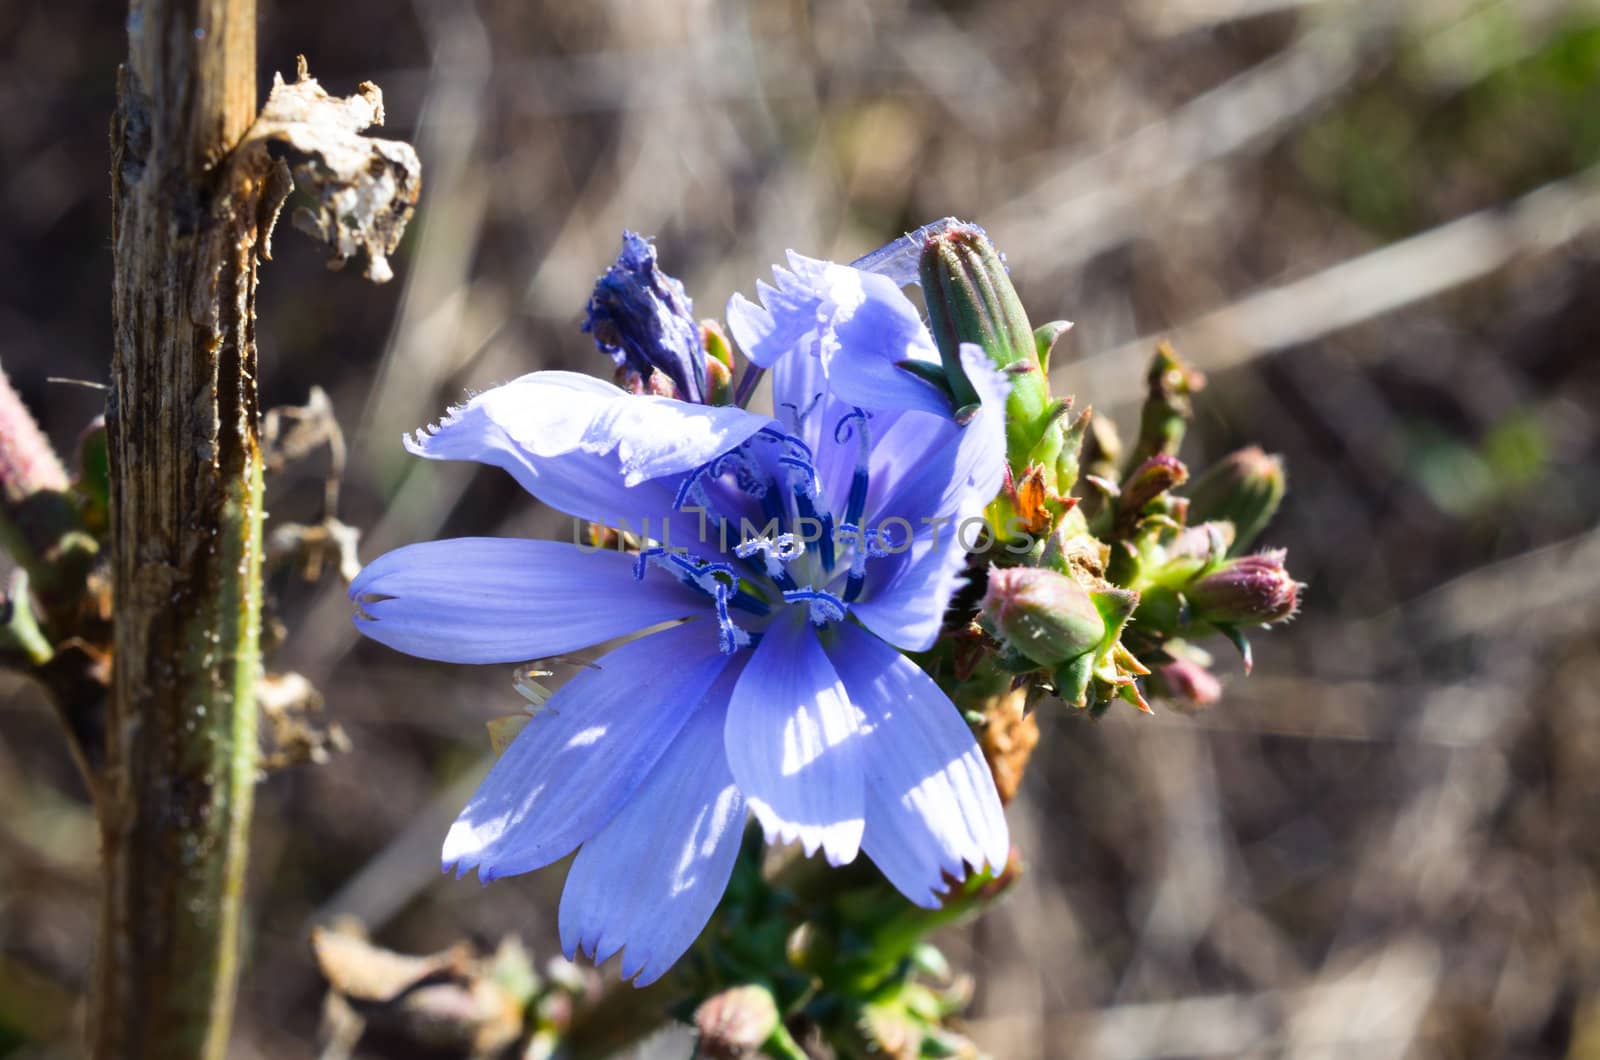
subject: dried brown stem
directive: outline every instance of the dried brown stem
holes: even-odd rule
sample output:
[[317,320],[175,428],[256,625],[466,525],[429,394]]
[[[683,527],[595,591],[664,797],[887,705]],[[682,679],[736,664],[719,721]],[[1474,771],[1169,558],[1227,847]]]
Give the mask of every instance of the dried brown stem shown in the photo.
[[254,340],[254,301],[266,174],[240,173],[224,163],[255,117],[255,0],[135,0],[129,14],[129,61],[121,72],[112,144],[115,333],[108,423],[112,481],[112,581],[116,607],[114,665],[100,815],[104,864],[100,938],[92,1005],[92,1047],[101,1060],[225,1056],[236,977],[236,946],[255,761],[254,681],[259,665],[260,462]]
[[105,869],[100,942],[92,1008],[93,1049],[102,1060],[217,1058],[225,1056],[237,970],[236,955],[250,809],[257,768],[255,685],[260,668],[261,458],[255,346],[255,291],[272,224],[296,177],[319,204],[312,225],[341,261],[361,248],[373,280],[388,278],[385,260],[417,199],[419,166],[409,146],[356,135],[382,118],[381,94],[370,84],[349,100],[331,99],[304,72],[293,86],[277,83],[259,122],[255,119],[255,0],[133,0],[129,18],[129,61],[122,71],[112,141],[115,334],[110,409],[112,583],[116,608],[113,673],[100,804]]

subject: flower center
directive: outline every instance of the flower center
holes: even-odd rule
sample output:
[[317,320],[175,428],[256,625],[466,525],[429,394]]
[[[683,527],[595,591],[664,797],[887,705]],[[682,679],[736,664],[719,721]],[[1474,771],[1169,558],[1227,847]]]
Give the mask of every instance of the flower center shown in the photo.
[[639,553],[634,575],[641,580],[651,565],[666,571],[710,598],[719,624],[720,647],[729,654],[754,643],[779,607],[805,607],[808,620],[820,628],[844,620],[866,586],[868,561],[903,551],[908,543],[878,527],[862,526],[869,492],[870,413],[854,408],[833,425],[833,442],[840,447],[856,441],[856,458],[840,517],[823,496],[815,455],[802,439],[771,427],[685,476],[676,494],[674,508],[699,518],[701,540],[722,558],[705,558],[651,543]]

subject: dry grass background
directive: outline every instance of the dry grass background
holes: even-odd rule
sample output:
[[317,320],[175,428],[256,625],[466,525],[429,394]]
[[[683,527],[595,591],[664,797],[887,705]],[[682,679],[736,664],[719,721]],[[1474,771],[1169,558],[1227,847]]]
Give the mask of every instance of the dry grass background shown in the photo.
[[[1186,455],[1194,467],[1250,440],[1288,456],[1291,499],[1269,535],[1311,586],[1300,621],[1260,643],[1255,677],[1230,676],[1226,700],[1202,716],[1113,714],[1095,725],[1047,708],[1044,741],[1011,822],[1032,867],[1008,904],[947,942],[955,962],[980,976],[970,1030],[995,1057],[1600,1057],[1600,239],[1600,6],[1579,0],[1006,0],[989,4],[439,0],[320,4],[262,2],[262,80],[301,53],[333,91],[372,78],[385,89],[392,135],[413,139],[425,162],[425,201],[386,290],[323,272],[316,248],[284,231],[261,291],[261,385],[268,404],[300,403],[313,383],[326,387],[352,444],[340,514],[366,531],[363,555],[439,534],[566,532],[501,474],[407,460],[396,440],[463,393],[541,367],[606,368],[577,329],[585,296],[626,226],[649,234],[708,315],[791,248],[847,259],[922,221],[952,213],[983,222],[1005,252],[1034,318],[1078,321],[1060,384],[1125,422],[1152,337],[1170,333],[1211,378]],[[396,949],[421,950],[513,932],[550,953],[559,869],[482,887],[437,875],[435,849],[487,753],[483,722],[516,702],[506,672],[425,665],[356,641],[337,585],[310,587],[281,572],[272,593],[287,636],[270,666],[308,675],[354,742],[351,754],[269,776],[261,787],[237,1057],[312,1057],[320,988],[304,939],[315,919],[353,912]],[[59,0],[0,8],[0,361],[64,447],[103,397],[46,377],[104,380],[110,353],[106,128],[123,37],[112,4]],[[51,719],[32,690],[8,683],[0,706],[0,1057],[68,1057],[93,936],[95,831]],[[272,518],[314,519],[325,468],[311,461],[269,484]]]

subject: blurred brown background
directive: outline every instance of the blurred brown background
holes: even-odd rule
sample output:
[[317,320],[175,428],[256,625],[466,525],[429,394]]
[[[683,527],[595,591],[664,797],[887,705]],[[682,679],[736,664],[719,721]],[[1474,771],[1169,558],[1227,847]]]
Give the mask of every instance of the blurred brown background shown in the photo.
[[[1044,742],[1010,820],[1032,868],[1009,902],[946,948],[980,983],[969,1030],[996,1057],[1600,1057],[1600,625],[1600,5],[1572,0],[1014,0],[947,4],[466,0],[262,2],[260,72],[292,71],[296,52],[338,94],[369,78],[384,88],[391,135],[413,140],[424,160],[425,199],[386,289],[324,271],[317,247],[283,226],[259,298],[264,403],[302,403],[313,384],[326,388],[352,445],[340,515],[364,529],[363,558],[405,542],[458,533],[564,533],[501,473],[408,460],[397,441],[462,394],[540,367],[609,368],[578,328],[587,291],[627,226],[648,234],[707,316],[792,248],[847,260],[924,221],[952,213],[988,226],[1036,319],[1078,322],[1059,386],[1126,422],[1153,338],[1167,334],[1211,377],[1185,457],[1196,467],[1250,440],[1288,457],[1291,499],[1267,537],[1311,586],[1298,622],[1259,641],[1255,677],[1230,672],[1226,700],[1199,717],[1117,711],[1096,725],[1046,709]],[[339,585],[309,586],[285,570],[271,584],[287,639],[268,665],[308,676],[354,743],[351,754],[269,775],[260,788],[237,1057],[313,1057],[321,988],[305,939],[312,921],[351,912],[402,951],[518,933],[541,955],[552,952],[560,868],[483,887],[438,875],[436,848],[488,753],[483,722],[516,707],[508,671],[426,665],[355,640]],[[105,381],[110,353],[107,126],[124,34],[115,3],[9,0],[0,19],[0,361],[63,449],[103,404],[102,393],[46,378]],[[0,680],[0,1057],[70,1057],[93,932],[95,828],[53,720],[33,690]],[[314,520],[326,466],[313,459],[269,483],[272,519]]]

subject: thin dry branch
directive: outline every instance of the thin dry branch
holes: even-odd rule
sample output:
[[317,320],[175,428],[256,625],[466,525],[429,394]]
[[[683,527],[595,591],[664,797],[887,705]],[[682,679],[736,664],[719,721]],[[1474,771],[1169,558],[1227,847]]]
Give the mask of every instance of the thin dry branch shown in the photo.
[[1236,367],[1268,353],[1308,342],[1480,279],[1521,258],[1552,252],[1600,227],[1600,169],[1592,169],[1535,190],[1508,205],[1483,210],[1281,286],[1259,291],[1162,334],[1148,335],[1056,368],[1051,381],[1057,392],[1088,394],[1101,406],[1133,402],[1141,396],[1142,382],[1126,366],[1143,360],[1161,339],[1171,340],[1199,368],[1209,373]]

